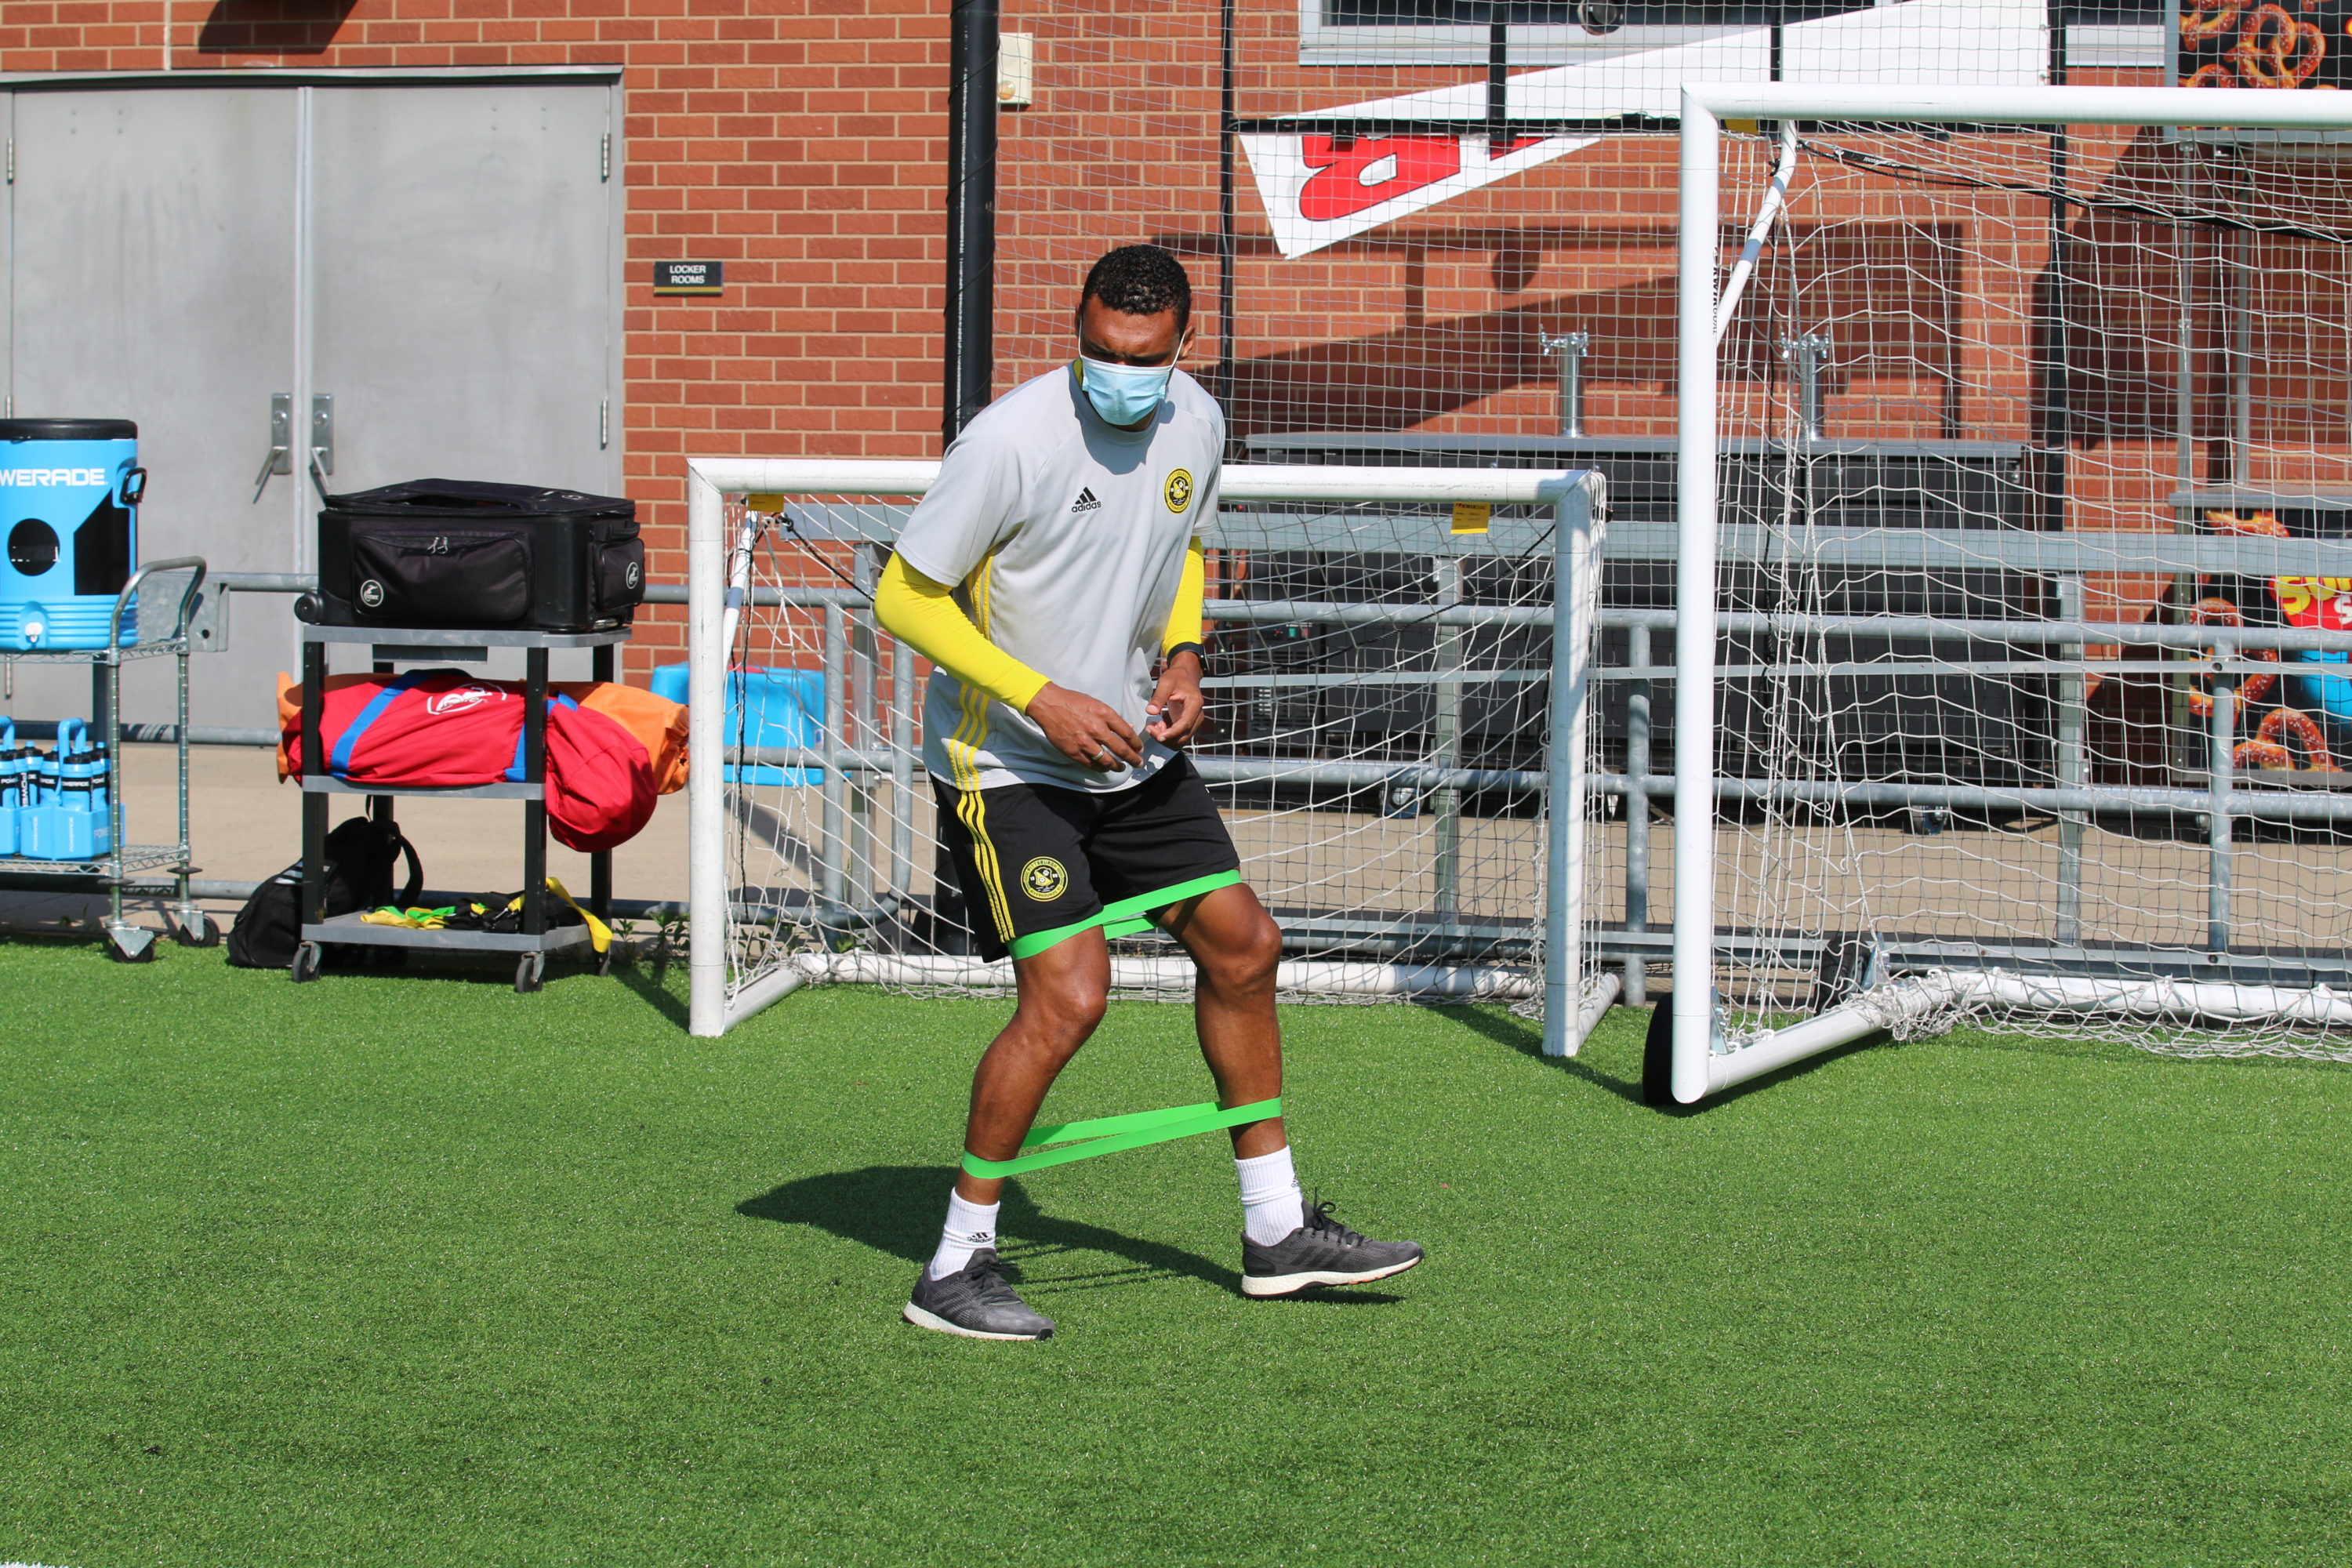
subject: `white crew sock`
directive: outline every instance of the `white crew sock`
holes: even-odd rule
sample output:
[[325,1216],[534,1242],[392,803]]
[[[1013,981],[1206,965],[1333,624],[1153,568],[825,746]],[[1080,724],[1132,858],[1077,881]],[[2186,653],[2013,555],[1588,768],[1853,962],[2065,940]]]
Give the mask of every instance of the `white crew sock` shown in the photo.
[[963,1268],[977,1249],[994,1247],[998,1204],[981,1205],[971,1204],[951,1190],[942,1237],[927,1271],[931,1279],[940,1279]]
[[1236,1158],[1246,1237],[1261,1246],[1276,1244],[1304,1223],[1303,1199],[1287,1145],[1270,1153],[1248,1159]]

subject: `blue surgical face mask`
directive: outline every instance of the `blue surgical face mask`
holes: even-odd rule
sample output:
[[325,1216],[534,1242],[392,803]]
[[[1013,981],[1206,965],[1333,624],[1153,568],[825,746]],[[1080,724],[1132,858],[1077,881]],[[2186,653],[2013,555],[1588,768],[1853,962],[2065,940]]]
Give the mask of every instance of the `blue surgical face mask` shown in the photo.
[[1175,366],[1133,366],[1081,357],[1079,362],[1082,384],[1096,411],[1109,424],[1123,426],[1135,426],[1156,411],[1164,397]]

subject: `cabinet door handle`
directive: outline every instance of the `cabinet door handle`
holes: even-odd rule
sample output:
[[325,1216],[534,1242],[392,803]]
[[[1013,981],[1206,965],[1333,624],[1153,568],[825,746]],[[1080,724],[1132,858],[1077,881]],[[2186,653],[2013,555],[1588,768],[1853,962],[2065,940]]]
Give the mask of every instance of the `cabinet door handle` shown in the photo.
[[309,444],[309,467],[311,478],[322,500],[328,495],[326,477],[333,475],[335,464],[334,441],[333,395],[318,394],[311,396]]
[[271,445],[257,475],[254,502],[259,501],[271,475],[291,474],[291,435],[292,398],[290,394],[277,394],[271,395],[269,426]]

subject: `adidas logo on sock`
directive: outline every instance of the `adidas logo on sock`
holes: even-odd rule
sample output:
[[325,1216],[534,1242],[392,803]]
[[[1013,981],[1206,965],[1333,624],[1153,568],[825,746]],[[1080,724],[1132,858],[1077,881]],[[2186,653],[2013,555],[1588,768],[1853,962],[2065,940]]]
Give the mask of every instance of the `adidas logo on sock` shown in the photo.
[[1082,488],[1081,492],[1070,510],[1072,514],[1099,509],[1100,503],[1093,494],[1090,488]]

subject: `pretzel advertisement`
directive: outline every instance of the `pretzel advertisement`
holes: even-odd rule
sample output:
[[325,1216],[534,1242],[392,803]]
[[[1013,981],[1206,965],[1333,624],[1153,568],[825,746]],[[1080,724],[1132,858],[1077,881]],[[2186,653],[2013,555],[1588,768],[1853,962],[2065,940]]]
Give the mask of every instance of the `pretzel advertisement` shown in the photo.
[[2339,89],[2347,84],[2347,56],[2352,54],[2352,10],[2336,0],[2184,0],[2173,21],[2174,68],[2178,85],[2200,88]]
[[2273,595],[2287,625],[2339,631],[2352,630],[2352,578],[2336,577],[2287,576],[2272,580]]
[[[2234,695],[2232,766],[2244,771],[2339,773],[2331,725],[2341,734],[2344,718],[2352,714],[2352,680],[2320,672],[2327,667],[2231,639],[2230,650],[2241,663],[2228,682]],[[2202,575],[2188,617],[2193,625],[2241,628],[2287,626],[2352,631],[2352,578],[2291,575],[2269,577]],[[2209,510],[2202,513],[2203,527],[2212,534],[2270,539],[2342,537],[2347,516],[2336,511],[2263,508]],[[2207,672],[2186,679],[2186,717],[2200,733],[2212,723],[2216,708],[2216,677]],[[2221,658],[2225,650],[2219,645],[2205,649],[2208,658]],[[2273,666],[2272,669],[2246,670],[2248,662]]]

